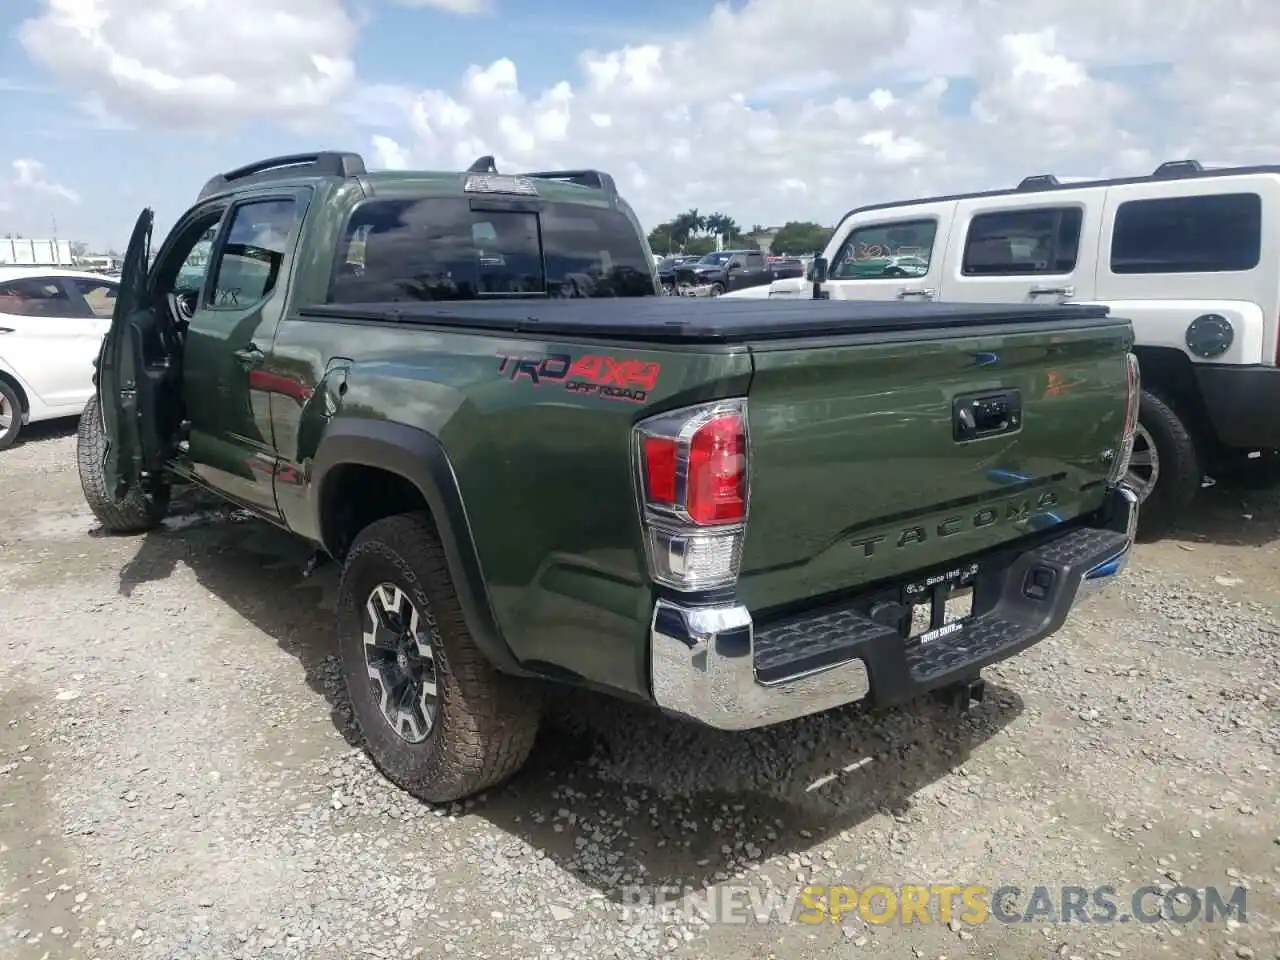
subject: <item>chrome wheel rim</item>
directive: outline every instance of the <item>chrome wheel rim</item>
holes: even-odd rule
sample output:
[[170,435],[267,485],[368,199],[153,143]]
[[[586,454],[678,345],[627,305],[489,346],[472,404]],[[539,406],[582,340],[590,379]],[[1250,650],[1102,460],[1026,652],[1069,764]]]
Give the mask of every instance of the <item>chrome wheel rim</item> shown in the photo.
[[404,591],[391,583],[382,583],[373,589],[365,602],[363,631],[364,651],[368,676],[383,719],[400,738],[410,744],[422,743],[430,736],[438,710],[438,697],[432,639],[435,624],[430,617],[421,614]]
[[1158,482],[1160,467],[1159,455],[1151,435],[1142,425],[1138,424],[1135,433],[1133,448],[1127,468],[1125,482],[1138,497],[1140,503],[1146,500]]
[[0,394],[0,435],[4,435],[8,433],[14,424],[16,413],[7,396]]

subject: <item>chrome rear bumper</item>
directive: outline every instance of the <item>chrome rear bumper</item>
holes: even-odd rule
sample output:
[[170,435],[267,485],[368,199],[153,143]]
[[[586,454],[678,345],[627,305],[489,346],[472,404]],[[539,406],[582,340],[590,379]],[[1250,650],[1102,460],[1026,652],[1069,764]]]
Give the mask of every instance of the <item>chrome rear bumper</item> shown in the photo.
[[[973,677],[984,667],[1018,653],[1057,631],[1077,604],[1111,584],[1127,565],[1136,529],[1138,500],[1124,487],[1112,489],[1101,526],[1070,530],[983,574],[999,578],[999,598],[988,610],[976,610],[972,619],[927,644],[909,646],[898,633],[849,608],[827,608],[787,622],[758,628],[744,605],[687,606],[662,598],[655,605],[650,628],[650,663],[653,700],[661,709],[719,729],[740,730],[787,721],[871,697],[878,704],[904,702],[930,690]],[[794,675],[779,676],[779,662],[797,664]]]

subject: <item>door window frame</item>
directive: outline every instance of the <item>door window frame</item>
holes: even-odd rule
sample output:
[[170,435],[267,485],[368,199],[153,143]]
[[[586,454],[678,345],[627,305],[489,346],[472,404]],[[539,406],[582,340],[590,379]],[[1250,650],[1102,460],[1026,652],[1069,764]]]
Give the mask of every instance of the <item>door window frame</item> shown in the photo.
[[[192,229],[199,223],[216,213],[218,218],[215,222],[215,244],[225,225],[229,201],[224,197],[191,207],[170,231],[154,258],[147,279],[147,292],[152,299],[158,293],[169,295],[174,292],[172,284],[196,244],[186,247],[181,260],[174,262],[173,257]],[[198,294],[198,308],[203,305],[210,280],[210,271],[206,271],[205,277]],[[212,265],[212,248],[209,261]]]
[[[983,209],[970,215],[966,224],[959,257],[959,277],[963,279],[1012,279],[1044,277],[1065,277],[1074,274],[1079,266],[1081,249],[1084,239],[1084,231],[1088,210],[1083,202],[1068,203],[1007,206]],[[1059,250],[1058,245],[1062,219],[1061,213],[1068,210],[1079,210],[1080,222],[1077,232],[1076,247],[1071,268],[1067,270],[1048,269],[1044,271],[997,273],[971,273],[966,267],[970,238],[974,223],[982,217],[1012,215],[1029,212],[1042,213],[1051,211],[1059,214],[1054,229],[1051,266],[1056,262]]]
[[[852,226],[841,241],[828,267],[828,281],[833,282],[891,282],[900,284],[906,281],[923,279],[933,273],[937,260],[935,255],[938,245],[938,238],[942,223],[941,218],[936,214],[906,216],[885,220],[873,220]],[[923,273],[901,276],[840,277],[834,274],[841,264],[848,261],[848,257],[840,258],[850,247],[853,238],[862,231],[874,229],[885,230],[897,227],[908,227],[920,224],[930,224],[933,229],[926,266]]]
[[[201,293],[198,309],[219,312],[246,312],[259,309],[271,302],[279,290],[288,288],[296,249],[302,226],[307,215],[313,192],[310,188],[285,188],[244,195],[234,198],[224,211],[210,251],[209,266]],[[250,304],[218,304],[209,300],[237,212],[246,206],[272,202],[288,202],[292,204],[296,214],[285,243],[280,269],[272,289],[263,297]]]

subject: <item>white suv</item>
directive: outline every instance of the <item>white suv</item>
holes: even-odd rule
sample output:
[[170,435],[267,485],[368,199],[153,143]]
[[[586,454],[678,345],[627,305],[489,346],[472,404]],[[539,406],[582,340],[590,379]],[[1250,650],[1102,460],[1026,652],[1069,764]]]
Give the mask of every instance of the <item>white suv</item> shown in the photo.
[[[1191,159],[1163,164],[1147,177],[1069,182],[1047,174],[1026,178],[1014,189],[880,204],[851,210],[836,227],[823,253],[828,275],[820,290],[830,298],[1105,304],[1134,323],[1144,389],[1129,482],[1142,499],[1140,532],[1146,540],[1164,534],[1198,492],[1205,474],[1239,458],[1280,447],[1280,165],[1211,169]],[[812,282],[779,280],[757,295],[778,298],[811,296]]]

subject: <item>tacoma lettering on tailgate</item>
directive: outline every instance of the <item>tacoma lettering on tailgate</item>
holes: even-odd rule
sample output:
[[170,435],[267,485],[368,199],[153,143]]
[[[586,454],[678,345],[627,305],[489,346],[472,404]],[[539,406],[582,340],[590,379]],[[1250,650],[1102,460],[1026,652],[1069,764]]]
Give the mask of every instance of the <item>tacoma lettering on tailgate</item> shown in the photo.
[[587,355],[574,359],[570,354],[552,354],[534,357],[499,354],[498,373],[511,381],[528,380],[534,387],[553,382],[572,392],[594,394],[605,398],[640,403],[646,402],[649,393],[656,385],[660,372],[659,363],[630,358],[618,358],[606,355]]
[[897,536],[882,535],[852,538],[849,542],[850,546],[860,548],[864,557],[872,557],[879,545],[888,542],[897,549],[925,542],[929,540],[953,536],[969,530],[987,527],[1000,522],[1018,522],[1028,520],[1037,514],[1058,504],[1058,497],[1054,492],[1046,491],[1034,496],[1010,500],[998,507],[992,506],[984,507],[970,514],[949,516],[929,526],[914,525],[901,528]]

